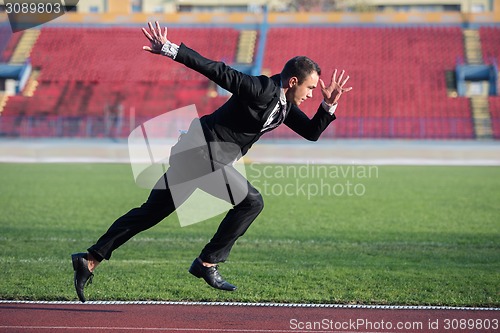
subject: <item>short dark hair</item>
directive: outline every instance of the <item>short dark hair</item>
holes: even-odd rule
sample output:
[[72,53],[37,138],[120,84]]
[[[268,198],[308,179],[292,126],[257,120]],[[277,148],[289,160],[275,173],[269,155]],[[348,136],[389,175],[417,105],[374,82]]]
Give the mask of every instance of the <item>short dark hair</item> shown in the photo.
[[321,74],[321,70],[318,64],[309,58],[305,56],[296,56],[288,61],[285,65],[281,73],[282,80],[287,80],[293,77],[298,77],[298,84],[300,84],[310,75],[315,71],[319,75]]

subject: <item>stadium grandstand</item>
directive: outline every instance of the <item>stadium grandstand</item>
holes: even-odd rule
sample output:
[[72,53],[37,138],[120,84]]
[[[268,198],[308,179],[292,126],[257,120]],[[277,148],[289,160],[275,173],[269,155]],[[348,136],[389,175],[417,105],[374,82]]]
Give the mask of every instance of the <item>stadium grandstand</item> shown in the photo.
[[[307,55],[319,63],[326,76],[335,68],[348,70],[353,91],[343,103],[338,122],[324,133],[325,138],[479,139],[500,139],[499,63],[500,59],[500,0],[421,0],[417,1],[379,0],[350,1],[332,0],[213,0],[88,0],[69,7],[68,12],[49,22],[13,33],[5,5],[0,6],[0,137],[69,137],[86,138],[103,137],[126,138],[133,128],[151,118],[184,106],[195,104],[200,115],[213,111],[228,98],[228,94],[202,76],[177,63],[149,55],[142,50],[145,41],[140,29],[149,21],[157,20],[168,27],[169,38],[176,43],[182,42],[211,59],[223,61],[234,67],[251,74],[277,74],[286,60],[296,55]],[[265,135],[268,139],[296,137],[294,133],[284,126]],[[315,112],[321,93],[317,91],[313,99],[301,107],[309,116]]]

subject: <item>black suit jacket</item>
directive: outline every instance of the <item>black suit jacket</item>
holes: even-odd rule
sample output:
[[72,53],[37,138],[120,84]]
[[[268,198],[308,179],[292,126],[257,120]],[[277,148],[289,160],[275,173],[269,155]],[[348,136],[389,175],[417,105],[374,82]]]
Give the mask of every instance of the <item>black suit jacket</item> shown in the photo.
[[[211,114],[201,117],[200,120],[208,143],[213,141],[233,143],[239,146],[242,155],[266,132],[261,129],[278,102],[280,97],[280,75],[269,76],[253,76],[245,74],[232,68],[224,63],[208,59],[181,43],[175,60],[202,74],[223,88],[232,93],[232,97],[225,103]],[[284,123],[294,131],[308,140],[316,141],[329,124],[335,119],[335,115],[331,115],[320,106],[311,120],[295,105],[287,101],[286,112]]]

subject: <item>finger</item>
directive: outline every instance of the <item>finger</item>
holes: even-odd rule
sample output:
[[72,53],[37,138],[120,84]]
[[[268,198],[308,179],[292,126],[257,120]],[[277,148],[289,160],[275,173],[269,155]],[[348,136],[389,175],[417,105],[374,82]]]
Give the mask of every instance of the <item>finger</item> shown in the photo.
[[341,87],[343,87],[346,83],[350,77],[348,75],[345,80],[342,82]]
[[324,81],[321,79],[319,79],[320,86],[322,90],[326,89],[326,87]]
[[352,90],[352,87],[349,87],[341,90],[343,90],[343,92],[347,92]]
[[335,83],[336,81],[337,69],[335,69],[333,73],[332,78],[331,84]]
[[152,51],[151,47],[147,46],[143,46],[143,48],[142,49],[146,51],[152,52],[153,50]]
[[340,75],[338,79],[338,82],[341,82],[344,74],[346,72],[343,70]]
[[158,32],[158,35],[162,36],[161,35],[161,29],[160,25],[158,21],[154,22],[156,23],[156,27]]
[[158,37],[157,36],[156,32],[151,22],[148,22],[149,28],[151,33],[154,37]]
[[145,28],[142,28],[142,30],[144,34],[148,39],[149,40],[152,42],[153,40],[152,36],[149,34]]
[[165,26],[164,31],[163,37],[166,39],[167,39],[167,26],[166,28]]

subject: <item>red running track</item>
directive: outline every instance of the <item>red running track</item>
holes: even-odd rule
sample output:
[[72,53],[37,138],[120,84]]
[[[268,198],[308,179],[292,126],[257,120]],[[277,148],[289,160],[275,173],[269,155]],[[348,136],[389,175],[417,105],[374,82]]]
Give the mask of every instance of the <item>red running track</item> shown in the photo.
[[448,333],[465,332],[469,333],[500,332],[500,309],[435,308],[427,307],[382,307],[372,306],[364,307],[350,306],[262,305],[229,304],[209,303],[205,306],[201,303],[151,303],[128,304],[118,303],[109,304],[96,302],[83,304],[74,302],[28,302],[24,303],[0,301],[0,332],[17,333],[34,332],[38,333],[51,332],[180,332],[184,333],[215,332],[232,332],[236,333],[251,332],[273,333],[286,332],[350,332],[354,333],[381,332],[389,333],[396,332],[417,332]]

